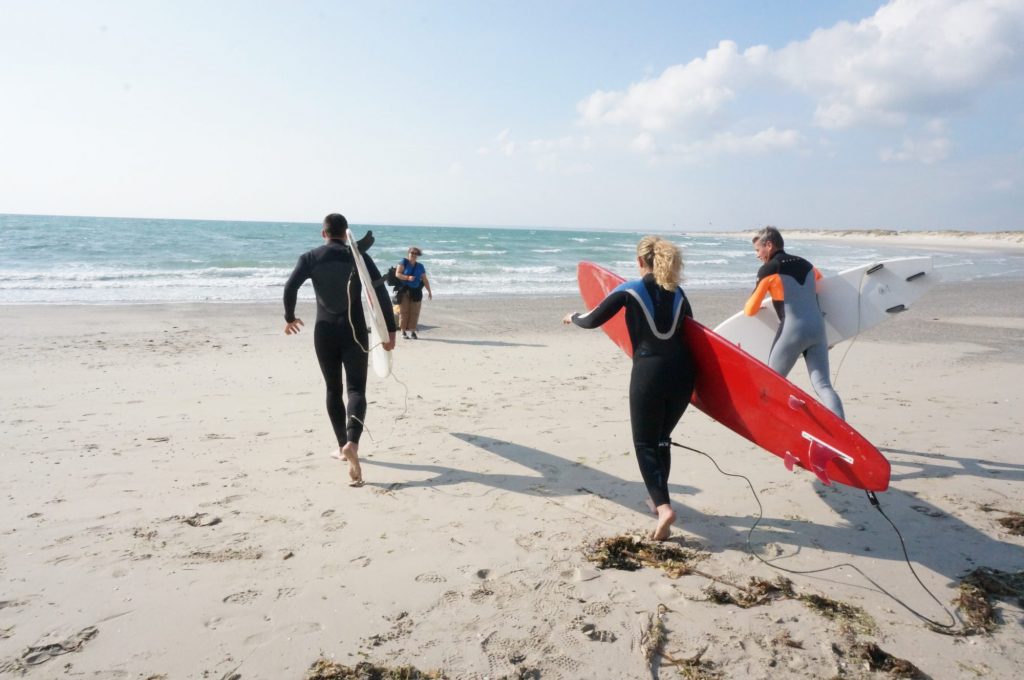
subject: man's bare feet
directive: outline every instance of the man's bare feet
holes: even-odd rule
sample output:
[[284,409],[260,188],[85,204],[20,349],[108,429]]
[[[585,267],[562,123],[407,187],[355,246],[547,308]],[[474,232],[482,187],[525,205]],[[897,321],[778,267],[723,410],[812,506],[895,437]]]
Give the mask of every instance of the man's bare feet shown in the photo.
[[341,448],[341,454],[349,464],[349,471],[350,481],[349,486],[354,487],[360,487],[364,484],[361,473],[361,468],[358,456],[358,444],[353,442],[349,442]]
[[671,533],[671,527],[677,517],[670,504],[658,505],[656,509],[658,516],[658,522],[656,528],[651,535],[652,540],[660,541],[668,539]]

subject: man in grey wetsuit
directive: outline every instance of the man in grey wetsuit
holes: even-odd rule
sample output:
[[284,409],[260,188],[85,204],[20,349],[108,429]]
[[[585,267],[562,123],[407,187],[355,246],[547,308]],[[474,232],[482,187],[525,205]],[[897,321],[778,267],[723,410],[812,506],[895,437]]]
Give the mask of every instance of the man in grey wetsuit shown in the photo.
[[764,263],[758,272],[758,284],[743,309],[749,317],[756,314],[765,295],[769,293],[781,323],[768,358],[769,367],[786,377],[800,356],[804,357],[812,385],[820,401],[835,414],[845,419],[842,403],[830,382],[828,351],[824,322],[817,300],[816,283],[821,276],[817,269],[805,259],[785,253],[783,237],[777,228],[769,226],[759,231],[753,238],[753,245],[758,258]]

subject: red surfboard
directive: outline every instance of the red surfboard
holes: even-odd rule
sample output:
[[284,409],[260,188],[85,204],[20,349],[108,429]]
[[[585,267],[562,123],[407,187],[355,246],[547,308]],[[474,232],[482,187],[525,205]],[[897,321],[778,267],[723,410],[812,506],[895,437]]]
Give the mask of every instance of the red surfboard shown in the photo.
[[[685,318],[684,332],[697,366],[696,383],[692,403],[709,416],[759,446],[783,459],[788,470],[799,466],[811,471],[826,485],[836,482],[870,491],[885,491],[889,485],[890,463],[876,448],[855,430],[809,395],[761,362],[692,319]],[[589,310],[594,307],[625,279],[591,262],[581,262],[578,267],[578,279],[581,295]],[[631,357],[632,348],[623,310],[601,327],[609,337]]]

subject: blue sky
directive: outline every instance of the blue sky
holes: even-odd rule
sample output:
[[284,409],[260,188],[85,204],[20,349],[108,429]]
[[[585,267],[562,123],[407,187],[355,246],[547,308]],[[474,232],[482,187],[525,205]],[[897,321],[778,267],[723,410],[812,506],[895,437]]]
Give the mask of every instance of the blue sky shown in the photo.
[[786,228],[1024,229],[1024,0],[946,0],[734,2],[257,2],[0,0],[0,212],[193,218],[314,221],[335,210],[360,223],[491,225],[637,229],[744,229],[770,223]]

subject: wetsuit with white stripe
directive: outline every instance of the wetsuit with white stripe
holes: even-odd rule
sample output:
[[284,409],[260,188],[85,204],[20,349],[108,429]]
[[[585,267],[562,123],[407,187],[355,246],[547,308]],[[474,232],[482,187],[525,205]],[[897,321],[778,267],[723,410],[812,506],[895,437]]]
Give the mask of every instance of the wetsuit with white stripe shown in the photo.
[[[317,315],[314,333],[314,346],[326,386],[326,407],[339,447],[350,441],[358,444],[366,412],[365,392],[369,349],[367,326],[361,302],[362,288],[351,250],[342,240],[332,240],[302,255],[285,285],[284,294],[285,320],[290,323],[295,320],[295,308],[298,290],[306,280],[312,279],[317,301]],[[362,253],[371,281],[379,281],[374,290],[389,332],[396,330],[392,306],[378,268],[368,254]],[[342,398],[342,369],[347,387],[349,417],[346,423],[346,408]]]
[[572,317],[573,323],[584,328],[596,328],[609,320],[624,307],[626,323],[633,348],[633,362],[629,393],[630,417],[635,450],[642,477],[655,506],[669,504],[668,480],[671,463],[671,433],[690,402],[695,378],[695,365],[683,335],[683,318],[694,314],[681,287],[670,293],[656,284],[653,275],[648,274],[641,280],[626,282],[614,290],[590,312]]
[[828,348],[823,317],[818,304],[816,282],[822,275],[807,260],[778,249],[758,271],[758,284],[745,305],[745,313],[751,316],[756,314],[765,295],[770,293],[780,324],[768,358],[769,367],[786,377],[800,356],[804,357],[812,385],[821,402],[840,418],[845,418],[842,403],[830,382]]

